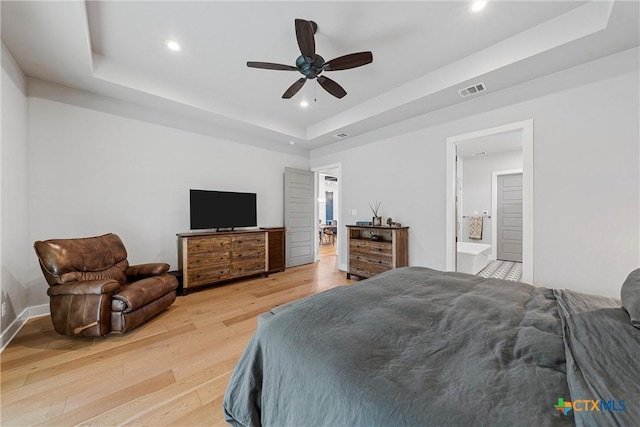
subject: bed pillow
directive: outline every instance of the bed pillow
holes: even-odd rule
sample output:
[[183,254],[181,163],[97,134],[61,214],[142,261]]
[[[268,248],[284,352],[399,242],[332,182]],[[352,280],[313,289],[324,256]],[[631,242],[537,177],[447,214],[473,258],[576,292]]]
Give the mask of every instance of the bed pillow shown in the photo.
[[640,268],[639,268],[632,272],[631,272],[623,284],[621,290],[621,295],[622,305],[629,314],[631,319],[631,322],[635,327],[640,329]]

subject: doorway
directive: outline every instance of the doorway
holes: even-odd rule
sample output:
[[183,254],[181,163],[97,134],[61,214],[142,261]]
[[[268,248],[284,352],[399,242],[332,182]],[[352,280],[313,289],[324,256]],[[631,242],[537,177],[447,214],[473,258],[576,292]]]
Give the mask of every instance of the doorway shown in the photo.
[[[458,241],[467,241],[485,244],[491,249],[484,249],[484,253],[491,259],[496,260],[498,256],[496,248],[498,243],[497,234],[498,227],[497,192],[494,188],[493,179],[508,172],[522,172],[521,185],[521,218],[522,270],[521,281],[533,284],[533,124],[533,120],[519,122],[447,138],[446,256],[446,270],[456,271],[459,257],[468,257],[465,252],[458,253]],[[510,166],[500,168],[495,161],[492,169],[482,181],[491,183],[484,185],[491,189],[491,199],[488,201],[488,189],[483,190],[485,199],[478,202],[477,200],[467,201],[471,188],[463,185],[465,172],[471,172],[472,161],[468,160],[465,167],[464,158],[471,159],[487,156],[491,153],[514,151],[514,139],[515,135],[521,156],[521,169]],[[474,252],[478,247],[471,247],[469,251]],[[474,230],[470,234],[470,224]],[[503,170],[511,167],[514,170]]]
[[312,169],[315,174],[315,194],[316,198],[315,219],[315,224],[317,224],[316,243],[316,261],[322,261],[328,258],[337,260],[340,252],[340,242],[343,235],[340,231],[342,227],[340,210],[341,200],[340,164],[334,164]]

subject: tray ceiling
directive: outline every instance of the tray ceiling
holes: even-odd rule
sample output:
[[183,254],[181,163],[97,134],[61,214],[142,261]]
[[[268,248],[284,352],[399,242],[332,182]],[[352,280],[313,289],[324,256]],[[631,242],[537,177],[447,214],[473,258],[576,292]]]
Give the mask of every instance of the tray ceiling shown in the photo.
[[[638,2],[584,1],[489,1],[482,13],[469,13],[470,2],[456,1],[385,2],[381,1],[228,2],[218,1],[108,1],[22,2],[2,1],[2,39],[27,76],[127,101],[228,131],[228,138],[278,149],[296,144],[296,149],[309,150],[340,142],[334,135],[341,133],[366,139],[382,127],[500,91],[561,70],[638,46]],[[246,61],[264,61],[293,65],[299,53],[293,24],[296,17],[317,22],[316,51],[327,60],[348,53],[369,50],[373,52],[373,63],[356,69],[324,73],[344,87],[348,93],[343,99],[335,99],[311,80],[290,100],[280,99],[285,89],[302,75],[295,71],[276,71],[247,68]],[[462,99],[457,90],[483,81],[487,91]],[[177,40],[183,49],[176,53],[165,48],[165,40]],[[305,109],[299,105],[301,100],[310,102]]]

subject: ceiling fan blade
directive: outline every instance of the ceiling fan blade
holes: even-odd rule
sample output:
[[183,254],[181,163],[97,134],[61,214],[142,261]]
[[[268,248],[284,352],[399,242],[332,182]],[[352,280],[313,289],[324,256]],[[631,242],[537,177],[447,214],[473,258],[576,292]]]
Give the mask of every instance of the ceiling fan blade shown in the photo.
[[275,70],[293,71],[297,71],[297,67],[286,65],[273,63],[263,62],[248,61],[247,64],[248,67],[255,68]]
[[349,69],[359,67],[371,63],[373,60],[372,52],[360,52],[342,56],[329,61],[325,63],[323,67],[325,71],[332,71]]
[[347,93],[339,84],[332,80],[326,77],[322,76],[318,76],[317,79],[318,83],[329,93],[334,96],[338,98],[344,97]]
[[295,28],[297,41],[301,52],[303,56],[313,58],[315,57],[315,47],[314,32],[313,27],[310,21],[299,19],[295,19]]
[[306,82],[306,77],[303,77],[295,82],[286,90],[282,96],[282,98],[286,99],[290,99],[292,97],[303,87]]

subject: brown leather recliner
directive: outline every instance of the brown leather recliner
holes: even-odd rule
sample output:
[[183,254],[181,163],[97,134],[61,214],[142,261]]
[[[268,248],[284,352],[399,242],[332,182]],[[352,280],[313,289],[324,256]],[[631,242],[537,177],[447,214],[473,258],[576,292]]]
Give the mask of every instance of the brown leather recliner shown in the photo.
[[64,335],[102,336],[111,332],[124,333],[134,328],[171,305],[176,299],[177,278],[167,273],[170,265],[163,263],[151,263],[130,266],[127,260],[127,252],[120,238],[114,234],[106,234],[98,237],[36,241],[34,245],[43,273],[50,287],[47,292],[50,297],[51,316],[55,330]]

